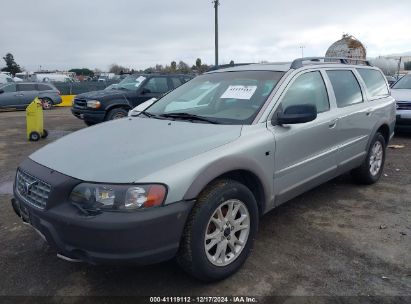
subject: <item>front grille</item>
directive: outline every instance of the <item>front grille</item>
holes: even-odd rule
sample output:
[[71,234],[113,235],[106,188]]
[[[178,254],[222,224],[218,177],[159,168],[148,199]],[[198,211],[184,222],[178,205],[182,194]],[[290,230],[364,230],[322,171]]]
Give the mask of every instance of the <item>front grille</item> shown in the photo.
[[84,99],[75,98],[73,104],[74,108],[85,109],[87,108],[87,101]]
[[411,110],[411,102],[397,102],[397,109],[400,110]]
[[39,208],[44,209],[46,206],[50,191],[51,191],[51,186],[48,184],[25,172],[19,169],[17,173],[16,180],[16,189],[18,193],[26,202]]

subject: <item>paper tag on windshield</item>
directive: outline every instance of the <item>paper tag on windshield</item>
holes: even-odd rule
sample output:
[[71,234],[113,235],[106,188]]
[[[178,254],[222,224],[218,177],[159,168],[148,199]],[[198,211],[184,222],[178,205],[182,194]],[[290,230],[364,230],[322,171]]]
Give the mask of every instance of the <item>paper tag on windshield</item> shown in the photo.
[[135,87],[137,87],[147,78],[143,76],[138,76],[140,77],[136,78],[136,82]]
[[230,98],[237,99],[248,100],[252,97],[255,92],[257,88],[257,86],[248,86],[236,85],[234,86],[229,86],[225,92],[224,92],[220,98]]

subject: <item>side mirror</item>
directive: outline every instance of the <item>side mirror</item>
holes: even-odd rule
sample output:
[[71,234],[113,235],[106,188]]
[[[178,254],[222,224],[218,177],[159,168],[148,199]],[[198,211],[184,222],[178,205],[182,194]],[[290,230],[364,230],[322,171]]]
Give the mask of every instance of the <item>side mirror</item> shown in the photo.
[[2,89],[0,89],[0,94],[4,93],[4,90]]
[[151,90],[147,89],[148,88],[143,88],[141,92],[142,96],[143,95],[150,93],[151,93]]
[[287,107],[284,111],[277,114],[277,123],[281,125],[286,124],[296,124],[309,122],[315,120],[317,116],[317,109],[315,105],[296,105]]

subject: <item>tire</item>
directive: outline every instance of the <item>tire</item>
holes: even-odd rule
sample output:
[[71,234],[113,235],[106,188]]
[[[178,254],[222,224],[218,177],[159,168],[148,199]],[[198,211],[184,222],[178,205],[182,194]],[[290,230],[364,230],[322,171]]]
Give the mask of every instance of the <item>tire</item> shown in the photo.
[[48,131],[45,129],[44,128],[42,136],[40,137],[44,139],[47,138],[48,134]]
[[29,140],[32,141],[38,141],[41,137],[39,133],[34,131],[30,133],[29,136]]
[[383,171],[385,161],[386,151],[386,144],[384,136],[381,133],[377,132],[372,140],[366,157],[364,161],[361,166],[355,169],[351,173],[357,183],[369,185],[376,183],[379,179]]
[[84,121],[84,123],[88,126],[92,126],[96,124],[97,124],[97,123],[89,121]]
[[[232,180],[222,179],[212,183],[201,193],[187,221],[177,255],[177,261],[184,270],[193,276],[203,281],[214,281],[223,279],[235,273],[242,265],[250,254],[258,227],[258,209],[256,201],[252,193],[247,187],[240,183]],[[224,219],[227,219],[228,209],[232,202],[233,210],[239,209],[232,219],[224,224]],[[236,215],[244,216],[241,225],[231,226],[234,220],[239,221]],[[206,235],[216,235],[216,237],[207,237]],[[235,242],[242,239],[243,244]],[[221,212],[219,217],[217,213],[219,208]],[[218,250],[225,253],[218,255]],[[214,222],[218,222],[225,225],[218,225]],[[219,246],[226,249],[219,250]]]
[[108,114],[107,113],[106,121],[118,119],[122,118],[127,117],[128,113],[125,109],[121,108],[116,108],[111,110],[110,110]]
[[53,105],[53,103],[51,99],[47,98],[41,98],[41,101],[43,110],[48,110],[52,109]]

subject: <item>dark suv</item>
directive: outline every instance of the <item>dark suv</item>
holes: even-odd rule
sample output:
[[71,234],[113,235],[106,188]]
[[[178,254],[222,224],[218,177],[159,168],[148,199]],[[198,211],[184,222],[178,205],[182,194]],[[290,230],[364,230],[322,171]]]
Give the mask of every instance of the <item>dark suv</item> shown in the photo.
[[191,79],[193,76],[174,74],[167,75],[151,74],[135,74],[127,77],[118,84],[113,86],[109,89],[81,94],[76,96],[73,103],[72,112],[77,118],[84,120],[87,125],[91,125],[105,121],[126,117],[129,110],[149,99],[153,98],[157,98],[167,92],[172,90]]

